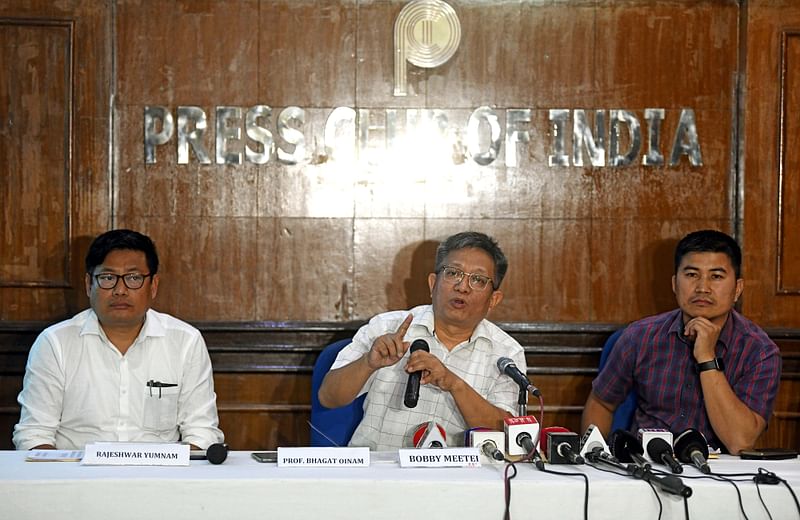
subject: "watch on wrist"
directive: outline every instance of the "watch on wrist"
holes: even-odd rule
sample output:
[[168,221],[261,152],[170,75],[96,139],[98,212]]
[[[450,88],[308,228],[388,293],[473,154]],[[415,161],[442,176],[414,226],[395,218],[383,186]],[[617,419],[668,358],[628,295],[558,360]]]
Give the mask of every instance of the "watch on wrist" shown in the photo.
[[709,370],[713,370],[724,371],[724,366],[722,358],[717,357],[715,359],[701,363],[699,363],[696,365],[698,373]]

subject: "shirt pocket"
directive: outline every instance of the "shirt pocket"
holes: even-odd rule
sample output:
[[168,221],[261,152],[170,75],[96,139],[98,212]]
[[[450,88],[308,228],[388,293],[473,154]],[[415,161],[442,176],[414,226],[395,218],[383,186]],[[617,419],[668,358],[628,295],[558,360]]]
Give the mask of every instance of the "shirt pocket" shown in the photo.
[[145,391],[143,411],[143,429],[153,431],[161,431],[174,430],[177,425],[178,400],[180,389],[177,385],[173,387],[146,387]]

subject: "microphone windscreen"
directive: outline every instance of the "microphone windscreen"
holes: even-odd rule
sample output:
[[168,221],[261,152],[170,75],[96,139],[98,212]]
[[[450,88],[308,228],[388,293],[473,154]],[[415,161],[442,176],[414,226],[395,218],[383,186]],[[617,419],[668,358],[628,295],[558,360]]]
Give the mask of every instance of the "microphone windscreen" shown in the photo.
[[629,463],[634,461],[632,455],[642,455],[644,451],[641,444],[634,434],[624,430],[618,429],[611,434],[610,445],[611,453],[621,462]]
[[648,442],[647,447],[647,453],[650,458],[654,461],[661,461],[661,456],[667,453],[672,454],[672,447],[664,439],[660,438],[653,438]]
[[676,457],[682,462],[687,463],[692,463],[691,457],[691,453],[696,450],[702,454],[703,458],[707,459],[709,454],[707,441],[701,432],[695,429],[690,428],[678,435],[675,440],[674,447]]
[[225,461],[228,455],[228,447],[226,444],[218,443],[214,443],[209,446],[206,451],[206,456],[208,461],[212,464],[220,464]]
[[429,448],[433,447],[442,448],[447,446],[446,442],[447,434],[443,427],[433,421],[429,421],[418,426],[414,432],[412,438],[413,446],[417,448]]

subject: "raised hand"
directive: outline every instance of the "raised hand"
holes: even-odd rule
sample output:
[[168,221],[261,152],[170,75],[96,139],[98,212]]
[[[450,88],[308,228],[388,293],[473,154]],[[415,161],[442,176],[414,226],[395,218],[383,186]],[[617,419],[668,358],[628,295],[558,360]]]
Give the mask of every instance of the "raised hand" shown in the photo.
[[412,315],[408,314],[395,332],[385,334],[376,338],[370,350],[367,355],[367,363],[370,369],[374,370],[397,363],[403,356],[411,344],[403,339],[413,319]]

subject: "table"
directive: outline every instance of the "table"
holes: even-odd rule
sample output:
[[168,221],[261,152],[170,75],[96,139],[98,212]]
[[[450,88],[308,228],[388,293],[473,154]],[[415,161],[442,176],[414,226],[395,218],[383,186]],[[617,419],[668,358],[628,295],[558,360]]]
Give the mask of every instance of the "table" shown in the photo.
[[[480,468],[401,468],[395,462],[375,462],[368,468],[283,468],[254,461],[248,452],[231,452],[225,464],[215,466],[203,461],[193,461],[190,467],[131,467],[83,466],[75,462],[25,462],[25,452],[0,451],[0,519],[163,520],[198,519],[355,519],[362,518],[394,520],[408,516],[439,520],[502,519],[504,508],[503,466],[484,466]],[[583,519],[583,478],[544,474],[529,464],[517,464],[518,474],[512,481],[511,519]],[[554,470],[583,472],[590,478],[589,519],[598,520],[617,518],[658,518],[658,503],[650,487],[641,481],[606,473],[585,466],[547,465]],[[742,519],[734,487],[726,482],[683,479],[694,491],[688,502],[690,519]],[[800,494],[800,461],[747,461],[725,456],[710,463],[715,473],[751,472],[763,466],[788,481],[796,494]],[[796,519],[800,517],[790,493],[785,486],[759,486],[773,519]],[[747,516],[752,520],[769,518],[759,500],[754,482],[738,482]],[[663,519],[685,519],[683,498],[659,493],[663,506]],[[685,467],[684,476],[700,476],[693,467]]]

